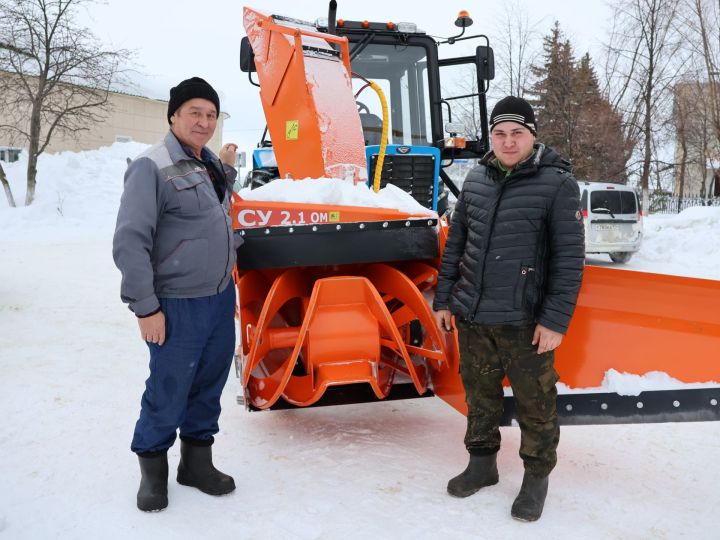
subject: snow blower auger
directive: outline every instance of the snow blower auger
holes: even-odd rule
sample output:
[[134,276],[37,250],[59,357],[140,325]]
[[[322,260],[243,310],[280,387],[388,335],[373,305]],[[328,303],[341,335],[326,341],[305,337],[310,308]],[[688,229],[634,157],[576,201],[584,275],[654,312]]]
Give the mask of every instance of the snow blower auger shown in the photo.
[[[448,191],[460,194],[445,168],[482,157],[489,150],[486,93],[494,74],[493,51],[484,35],[463,36],[472,19],[462,11],[455,24],[462,29],[460,34],[439,42],[410,23],[335,20],[335,2],[331,2],[327,21],[315,24],[245,9],[246,38],[241,43],[241,68],[259,89],[271,142],[263,135],[244,186],[257,189],[234,200],[234,223],[244,236],[235,276],[239,297],[238,313],[241,342],[237,356],[245,403],[251,410],[437,395],[462,413],[466,413],[456,334],[438,330],[429,307],[447,234]],[[558,397],[560,423],[575,424],[720,420],[720,282],[587,266],[576,312],[555,363],[563,384],[572,389],[604,388],[594,393],[568,392]],[[365,182],[376,191],[391,184],[409,194],[422,208],[410,212],[289,196],[266,190],[291,179],[344,178],[349,184]],[[700,386],[646,391],[636,395],[621,395],[602,381],[612,371],[640,375],[658,370],[684,383],[704,383]],[[472,56],[438,59],[438,47],[467,39],[484,40]],[[474,111],[475,139],[459,136],[462,128],[451,120],[454,111]],[[467,85],[453,89],[454,80],[467,81],[470,69],[475,69],[477,92],[468,94]],[[514,418],[513,400],[507,397],[504,424]]]

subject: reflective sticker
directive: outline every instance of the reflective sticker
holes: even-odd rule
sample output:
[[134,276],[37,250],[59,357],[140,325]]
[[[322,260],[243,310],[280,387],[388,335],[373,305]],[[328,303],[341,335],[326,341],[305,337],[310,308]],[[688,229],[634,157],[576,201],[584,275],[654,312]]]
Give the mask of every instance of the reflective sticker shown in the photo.
[[286,140],[297,140],[299,133],[299,120],[287,120],[286,123]]

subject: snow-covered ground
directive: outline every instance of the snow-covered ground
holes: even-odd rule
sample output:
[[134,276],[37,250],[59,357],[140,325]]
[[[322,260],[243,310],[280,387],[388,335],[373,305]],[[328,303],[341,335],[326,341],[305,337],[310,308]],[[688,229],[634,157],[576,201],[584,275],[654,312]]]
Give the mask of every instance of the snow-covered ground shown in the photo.
[[[158,514],[143,514],[134,507],[139,472],[129,444],[147,371],[147,349],[138,336],[135,320],[119,300],[119,275],[111,259],[111,237],[126,161],[142,150],[142,145],[120,144],[96,152],[42,156],[35,205],[11,210],[0,195],[0,408],[6,421],[0,437],[0,537],[9,539],[84,538],[226,538],[355,539],[576,538],[581,539],[718,538],[716,511],[720,503],[720,423],[564,427],[545,512],[537,524],[517,523],[508,514],[522,478],[518,428],[502,428],[503,446],[499,459],[501,483],[464,500],[449,497],[444,490],[448,479],[465,468],[464,417],[436,398],[251,414],[235,403],[238,384],[232,374],[224,393],[221,427],[214,450],[218,466],[235,477],[239,489],[228,497],[214,498],[170,481],[170,508]],[[696,209],[677,216],[646,217],[643,249],[625,266],[640,270],[720,279],[720,210]],[[6,167],[18,200],[23,200],[23,162]],[[171,467],[178,463],[178,449],[170,450]],[[599,258],[592,263],[610,264]]]

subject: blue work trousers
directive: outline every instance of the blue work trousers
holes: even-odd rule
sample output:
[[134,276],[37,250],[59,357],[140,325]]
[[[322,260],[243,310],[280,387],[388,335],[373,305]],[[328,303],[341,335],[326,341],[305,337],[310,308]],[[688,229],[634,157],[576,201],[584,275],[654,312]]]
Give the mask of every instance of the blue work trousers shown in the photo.
[[222,293],[206,297],[177,299],[160,297],[161,308],[166,318],[166,339],[163,345],[148,343],[150,351],[150,375],[146,381],[146,388],[141,401],[141,410],[130,449],[139,454],[165,450],[173,445],[179,428],[181,437],[206,441],[219,431],[218,420],[221,411],[220,397],[231,366],[235,342],[235,289],[231,281]]

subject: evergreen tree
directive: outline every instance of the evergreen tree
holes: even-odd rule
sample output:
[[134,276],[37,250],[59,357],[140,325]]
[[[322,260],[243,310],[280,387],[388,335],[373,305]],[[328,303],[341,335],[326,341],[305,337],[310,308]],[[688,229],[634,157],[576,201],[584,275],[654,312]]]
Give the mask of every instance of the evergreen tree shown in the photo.
[[579,62],[575,60],[570,42],[564,38],[557,21],[549,34],[544,39],[543,65],[532,67],[533,75],[538,79],[530,93],[535,96],[533,103],[536,109],[538,128],[538,140],[556,150],[572,162],[575,176],[580,179],[627,182],[626,164],[632,149],[623,136],[622,119],[602,94],[589,55],[585,54]]
[[530,68],[537,81],[529,93],[537,97],[530,102],[535,106],[539,138],[543,143],[556,149],[569,159],[573,159],[572,153],[575,124],[573,100],[574,78],[574,60],[570,43],[564,38],[557,21],[549,34],[543,40],[543,65]]

